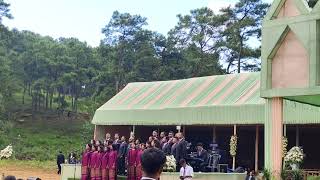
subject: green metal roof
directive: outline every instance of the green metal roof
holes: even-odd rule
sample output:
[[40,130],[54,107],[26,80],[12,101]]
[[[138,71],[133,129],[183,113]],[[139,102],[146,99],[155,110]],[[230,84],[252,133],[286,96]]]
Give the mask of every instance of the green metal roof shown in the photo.
[[[130,83],[120,92],[98,109],[95,114],[92,123],[98,125],[189,125],[224,124],[264,124],[265,99],[260,98],[260,73],[243,73],[241,74],[235,74],[194,78],[170,81],[144,82]],[[309,106],[293,102],[289,102],[284,101],[291,106],[285,106],[284,116],[287,123],[293,122],[294,123],[302,121],[298,117],[305,119],[299,116],[292,116],[295,112]],[[315,122],[320,114],[319,108],[310,107],[315,108],[311,111],[316,115],[311,117],[310,121]],[[286,119],[288,117],[293,118],[292,121]]]

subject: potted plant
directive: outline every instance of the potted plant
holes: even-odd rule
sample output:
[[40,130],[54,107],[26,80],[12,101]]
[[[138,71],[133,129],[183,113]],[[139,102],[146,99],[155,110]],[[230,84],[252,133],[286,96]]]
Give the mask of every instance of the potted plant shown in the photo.
[[300,165],[301,164],[302,164],[304,156],[303,151],[303,149],[297,146],[296,146],[292,148],[291,148],[287,154],[286,155],[284,159],[285,163],[289,165],[290,165],[291,169],[294,170],[298,170]]

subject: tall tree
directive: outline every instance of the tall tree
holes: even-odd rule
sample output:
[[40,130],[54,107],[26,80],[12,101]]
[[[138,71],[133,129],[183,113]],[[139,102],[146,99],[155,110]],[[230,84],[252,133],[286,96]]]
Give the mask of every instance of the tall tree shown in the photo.
[[200,9],[192,10],[190,15],[178,15],[178,23],[176,27],[169,32],[169,38],[175,46],[175,47],[179,48],[188,62],[189,73],[192,77],[217,74],[221,74],[223,72],[221,68],[219,63],[218,52],[219,52],[218,43],[222,37],[221,32],[223,29],[224,17],[215,15],[211,9],[207,8],[202,8]]
[[221,10],[221,16],[226,17],[225,25],[225,29],[223,33],[224,38],[221,42],[223,52],[221,57],[226,61],[227,65],[227,72],[230,73],[233,67],[236,66],[236,72],[240,73],[242,69],[252,71],[259,69],[259,63],[260,51],[260,47],[252,47],[249,43],[249,41],[254,42],[260,41],[262,20],[266,13],[269,6],[269,4],[265,3],[261,0],[241,0],[232,7],[228,7]]
[[0,24],[2,24],[2,22],[3,18],[7,18],[12,19],[13,17],[11,13],[10,12],[10,8],[9,10],[10,4],[9,4],[5,2],[3,1],[5,0],[0,0]]
[[120,13],[117,11],[115,11],[112,16],[111,20],[109,22],[102,30],[106,37],[103,41],[104,43],[112,46],[116,49],[114,58],[112,62],[113,69],[113,73],[115,77],[115,88],[116,92],[120,91],[121,87],[128,83],[128,76],[127,78],[128,73],[132,71],[133,67],[133,58],[132,60],[133,53],[131,43],[135,35],[138,31],[142,30],[145,25],[147,25],[146,18],[142,17],[139,15],[131,15],[128,13]]

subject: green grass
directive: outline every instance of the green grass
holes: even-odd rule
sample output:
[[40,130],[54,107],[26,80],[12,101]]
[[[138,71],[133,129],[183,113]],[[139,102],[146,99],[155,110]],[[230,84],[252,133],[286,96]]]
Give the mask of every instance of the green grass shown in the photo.
[[[20,160],[43,161],[41,162],[50,161],[55,161],[57,153],[61,151],[67,156],[70,152],[74,151],[79,155],[83,148],[85,143],[91,139],[93,134],[93,129],[87,119],[85,120],[82,116],[78,116],[75,118],[59,117],[56,111],[50,110],[38,112],[33,116],[21,117],[22,114],[31,114],[31,98],[28,96],[25,97],[25,104],[22,106],[22,95],[18,93],[14,95],[14,100],[10,104],[10,111],[15,113],[14,119],[7,121],[0,121],[0,150],[11,144],[13,147],[13,159]],[[25,121],[23,122],[16,121],[22,119]]]
[[39,121],[32,121],[21,124],[14,124],[10,130],[5,132],[0,133],[0,149],[3,149],[6,145],[12,144],[14,153],[13,154],[14,158],[20,160],[26,160],[51,161],[55,160],[57,154],[60,150],[66,155],[72,151],[80,153],[85,142],[81,131],[82,127],[82,123],[70,122],[57,122],[56,124],[53,122],[48,122],[44,119]]

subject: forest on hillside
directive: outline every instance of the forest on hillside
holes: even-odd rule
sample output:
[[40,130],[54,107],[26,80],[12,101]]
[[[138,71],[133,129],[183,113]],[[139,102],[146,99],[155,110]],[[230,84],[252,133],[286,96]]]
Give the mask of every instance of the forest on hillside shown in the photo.
[[[186,15],[177,15],[178,23],[165,35],[147,29],[147,18],[137,15],[115,11],[110,20],[106,19],[106,25],[100,29],[105,36],[98,47],[92,47],[76,38],[54,38],[37,34],[29,31],[21,31],[17,29],[10,29],[3,24],[3,18],[14,18],[10,11],[10,5],[3,0],[0,1],[0,119],[8,119],[10,115],[8,111],[8,106],[13,100],[25,105],[28,98],[30,109],[34,112],[41,110],[66,109],[79,112],[80,100],[84,100],[93,109],[102,104],[118,92],[127,84],[131,82],[144,81],[169,80],[230,73],[237,73],[245,71],[260,71],[260,54],[261,24],[269,5],[260,0],[239,0],[234,6],[222,8],[218,14],[206,7],[192,10]],[[309,5],[314,6],[316,0],[310,0]],[[19,99],[15,98],[18,93]]]

